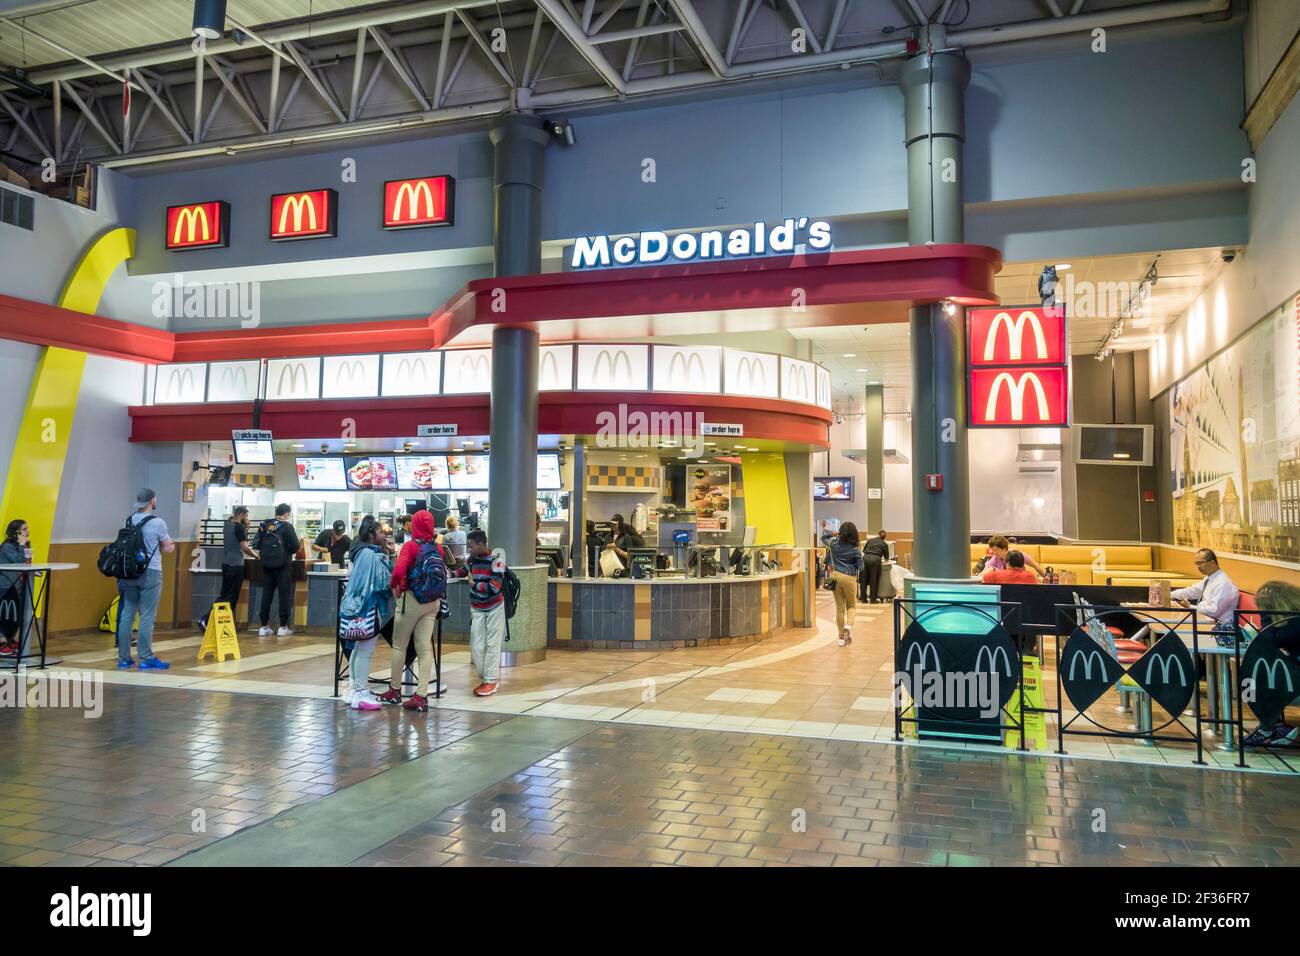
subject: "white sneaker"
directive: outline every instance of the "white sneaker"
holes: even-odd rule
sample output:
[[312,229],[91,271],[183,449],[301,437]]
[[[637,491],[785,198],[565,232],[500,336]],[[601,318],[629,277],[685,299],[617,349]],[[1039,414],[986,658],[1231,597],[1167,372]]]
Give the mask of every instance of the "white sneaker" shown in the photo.
[[271,636],[275,633],[269,626],[263,626],[258,629],[258,636],[262,637]]
[[841,633],[837,640],[837,644],[840,648],[845,646],[845,639],[843,634]]
[[292,636],[295,632],[290,628],[282,625],[276,632],[276,636],[283,637],[288,636]]

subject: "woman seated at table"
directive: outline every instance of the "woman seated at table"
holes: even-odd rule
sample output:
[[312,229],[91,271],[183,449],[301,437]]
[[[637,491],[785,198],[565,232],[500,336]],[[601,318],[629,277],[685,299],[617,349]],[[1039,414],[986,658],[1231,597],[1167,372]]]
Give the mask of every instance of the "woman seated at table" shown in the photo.
[[[1255,594],[1255,603],[1260,611],[1261,630],[1266,632],[1282,652],[1294,658],[1300,650],[1300,588],[1283,581],[1269,581],[1259,587]],[[1244,739],[1243,745],[1247,747],[1295,747],[1300,744],[1300,731],[1282,722],[1269,727],[1261,726]]]
[[1036,574],[1026,568],[1026,556],[1018,550],[1009,550],[1006,555],[1006,567],[1001,569],[991,567],[983,572],[982,581],[986,584],[1038,584],[1039,580]]
[[[1011,551],[1011,544],[1004,535],[993,535],[988,540],[987,544],[988,550],[977,570],[977,574],[990,570],[1006,570],[1008,566],[1007,558]],[[1045,576],[1043,569],[1034,559],[1020,552],[1023,560],[1023,565],[1029,567],[1040,577]]]
[[[3,542],[0,542],[0,564],[22,564],[26,563],[25,550],[29,544],[29,531],[27,521],[20,519],[9,521]],[[25,607],[25,596],[18,594],[20,572],[0,572],[0,598],[4,598],[13,588],[15,592],[13,596],[16,607]],[[0,657],[12,657],[18,652],[25,621],[15,621],[15,633],[13,642],[8,635],[0,633]]]

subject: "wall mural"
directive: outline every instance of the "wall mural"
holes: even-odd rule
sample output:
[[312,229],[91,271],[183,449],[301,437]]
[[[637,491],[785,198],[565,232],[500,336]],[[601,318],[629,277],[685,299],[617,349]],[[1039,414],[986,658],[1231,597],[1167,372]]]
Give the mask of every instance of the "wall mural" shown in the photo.
[[1177,544],[1293,561],[1300,560],[1300,297],[1295,297],[1170,390],[1170,455],[1175,538]]

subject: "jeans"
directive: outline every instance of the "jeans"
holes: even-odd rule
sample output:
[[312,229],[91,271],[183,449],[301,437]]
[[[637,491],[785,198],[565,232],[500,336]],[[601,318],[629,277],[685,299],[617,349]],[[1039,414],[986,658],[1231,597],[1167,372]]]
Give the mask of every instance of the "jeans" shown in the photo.
[[263,568],[263,577],[260,607],[260,623],[264,627],[269,625],[272,600],[278,591],[279,597],[278,607],[279,621],[282,627],[290,627],[293,618],[294,600],[294,584],[291,565],[287,564],[277,568]]
[[118,612],[116,637],[120,661],[127,662],[131,660],[131,639],[134,619],[138,610],[140,621],[137,643],[139,660],[153,659],[152,641],[153,631],[163,584],[162,571],[150,568],[139,579],[118,579],[118,589],[120,600]]

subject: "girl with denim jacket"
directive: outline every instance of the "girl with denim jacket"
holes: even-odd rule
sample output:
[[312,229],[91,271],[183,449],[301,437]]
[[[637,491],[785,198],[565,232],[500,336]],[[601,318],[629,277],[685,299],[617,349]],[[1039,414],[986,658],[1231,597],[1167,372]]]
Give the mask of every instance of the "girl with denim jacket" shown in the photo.
[[349,555],[351,566],[340,606],[340,618],[358,617],[368,614],[375,614],[375,633],[367,639],[355,641],[349,658],[350,692],[345,692],[344,698],[354,710],[380,710],[381,706],[369,690],[370,663],[380,631],[393,616],[394,602],[390,584],[392,563],[385,549],[386,541],[382,527],[372,515],[367,515],[362,520]]

